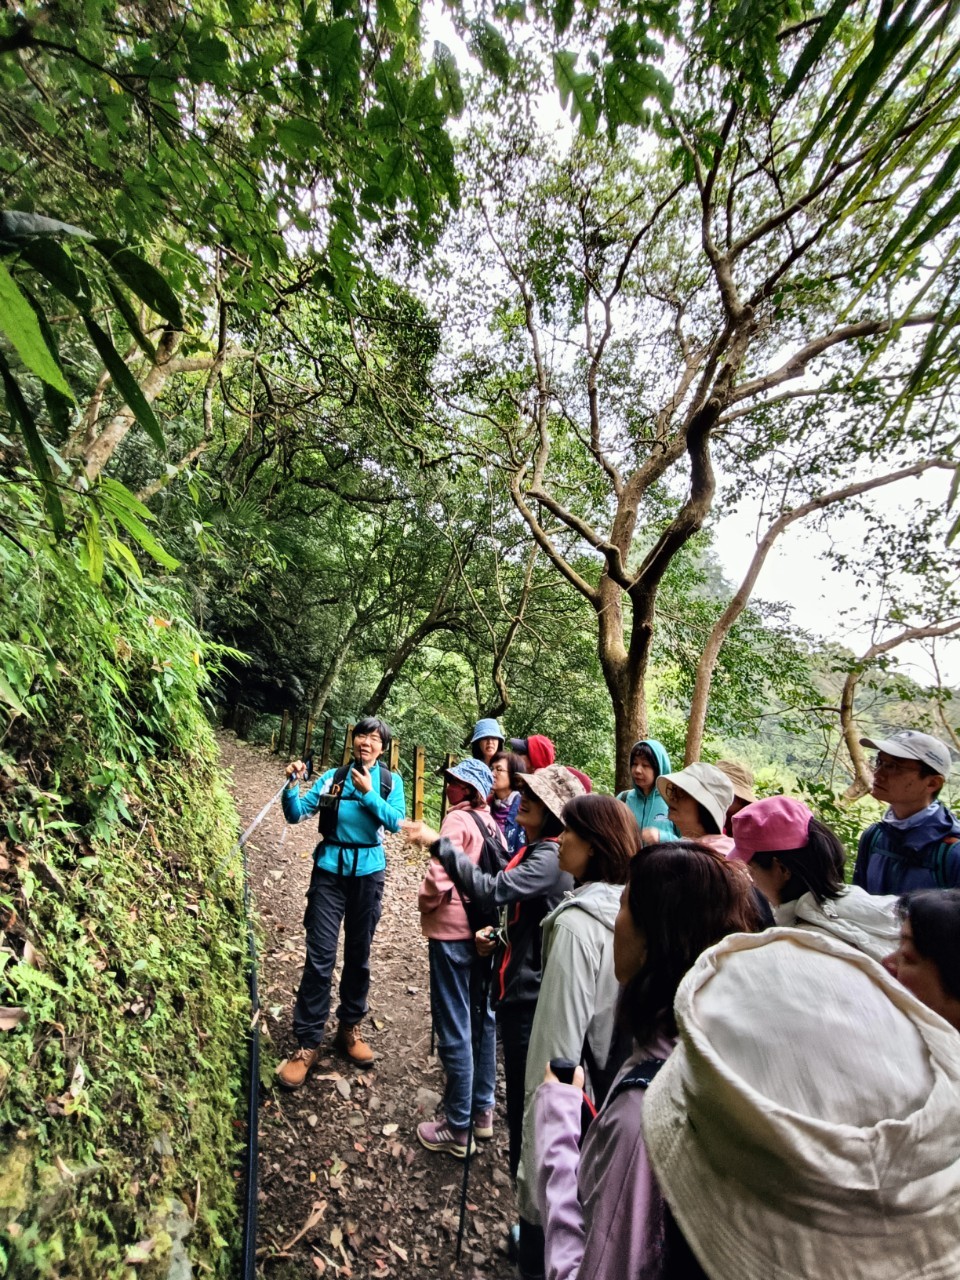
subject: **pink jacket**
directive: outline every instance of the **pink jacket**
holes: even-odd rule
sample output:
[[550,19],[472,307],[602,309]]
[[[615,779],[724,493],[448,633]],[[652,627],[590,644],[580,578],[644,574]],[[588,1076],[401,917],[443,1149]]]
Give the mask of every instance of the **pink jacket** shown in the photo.
[[[422,932],[427,937],[442,941],[457,941],[470,940],[473,936],[459,895],[451,880],[439,862],[432,858],[419,890],[418,897]],[[448,809],[439,832],[476,865],[479,861],[483,842],[475,821],[470,815],[468,801]],[[502,832],[492,815],[485,808],[473,810],[502,846],[507,849]]]

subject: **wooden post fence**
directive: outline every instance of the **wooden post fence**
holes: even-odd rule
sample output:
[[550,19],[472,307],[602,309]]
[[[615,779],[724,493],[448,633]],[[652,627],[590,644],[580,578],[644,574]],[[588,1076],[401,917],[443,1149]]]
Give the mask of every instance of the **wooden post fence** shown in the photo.
[[281,723],[278,735],[275,742],[275,750],[278,754],[282,754],[284,745],[286,739],[289,721],[289,709],[285,708],[282,714]]
[[330,754],[333,736],[333,724],[331,718],[328,716],[325,721],[320,760],[319,772],[323,772],[328,769],[330,761]]
[[424,794],[426,757],[425,748],[421,745],[415,745],[413,759],[413,820],[422,821],[424,814]]
[[447,803],[447,779],[446,770],[452,767],[456,762],[456,756],[450,753],[445,756],[444,763],[443,783],[442,790],[440,817],[441,823],[446,813]]

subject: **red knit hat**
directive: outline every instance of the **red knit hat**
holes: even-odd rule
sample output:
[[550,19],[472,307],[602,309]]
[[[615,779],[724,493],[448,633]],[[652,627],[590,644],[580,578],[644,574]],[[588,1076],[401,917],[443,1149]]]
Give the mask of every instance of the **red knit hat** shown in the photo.
[[540,735],[532,735],[526,739],[510,739],[510,749],[526,756],[530,760],[531,771],[535,771],[554,763],[556,758],[556,751],[553,742],[547,737]]

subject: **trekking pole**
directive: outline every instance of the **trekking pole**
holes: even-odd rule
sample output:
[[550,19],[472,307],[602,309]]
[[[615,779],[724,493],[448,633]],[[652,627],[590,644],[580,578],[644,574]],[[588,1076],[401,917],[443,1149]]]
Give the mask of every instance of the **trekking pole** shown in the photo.
[[[477,1024],[473,1034],[473,1082],[476,1079],[484,1029],[484,1017],[487,1007],[493,969],[493,956],[483,957],[483,968],[480,984]],[[474,1117],[472,1098],[467,1136],[466,1152],[460,1202],[460,1208],[455,1260],[458,1267],[461,1261],[467,1201],[468,1184],[473,1145]]]

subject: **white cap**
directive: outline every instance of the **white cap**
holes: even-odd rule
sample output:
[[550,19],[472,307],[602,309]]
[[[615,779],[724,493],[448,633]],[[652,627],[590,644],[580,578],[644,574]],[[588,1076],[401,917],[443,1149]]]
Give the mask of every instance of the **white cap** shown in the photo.
[[917,760],[929,766],[942,776],[948,777],[951,767],[951,758],[948,748],[935,737],[918,731],[910,730],[903,730],[892,734],[889,738],[876,740],[867,738],[860,738],[860,745],[866,746],[894,757]]

